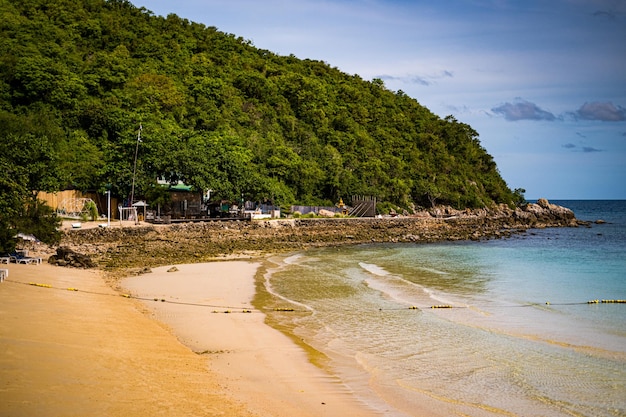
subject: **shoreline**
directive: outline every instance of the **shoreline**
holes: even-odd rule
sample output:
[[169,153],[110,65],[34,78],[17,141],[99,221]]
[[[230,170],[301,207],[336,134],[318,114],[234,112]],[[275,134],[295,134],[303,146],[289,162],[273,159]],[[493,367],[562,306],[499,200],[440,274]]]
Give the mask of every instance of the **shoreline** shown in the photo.
[[[75,414],[134,415],[224,415],[231,416],[405,415],[378,402],[369,407],[313,362],[305,344],[265,323],[264,313],[212,314],[203,320],[189,319],[181,337],[172,319],[188,316],[187,305],[158,317],[152,308],[170,305],[152,300],[171,295],[171,288],[180,290],[178,281],[168,282],[167,292],[139,294],[148,301],[130,300],[119,296],[124,279],[150,280],[150,267],[160,270],[175,264],[179,270],[201,268],[225,271],[208,287],[212,293],[222,294],[222,300],[201,300],[205,304],[249,309],[258,284],[254,278],[259,264],[276,253],[282,254],[323,246],[381,242],[402,242],[423,243],[446,240],[470,240],[505,237],[534,227],[559,227],[580,225],[570,213],[549,209],[556,217],[543,223],[510,215],[495,219],[483,217],[436,219],[325,219],[260,222],[206,223],[187,225],[100,228],[65,231],[62,244],[95,259],[99,266],[97,271],[42,265],[9,265],[10,279],[0,285],[0,339],[1,365],[0,414],[35,415],[46,409],[48,415],[68,415],[68,404]],[[410,415],[439,415],[432,399],[423,399],[424,410],[412,410]],[[198,296],[197,286],[181,285],[188,292],[177,297]],[[52,248],[33,247],[38,256],[52,255]],[[241,264],[255,265],[253,269],[228,269]],[[22,285],[38,281],[53,287]],[[250,349],[257,341],[263,341],[261,350]],[[237,292],[227,286],[236,283]]]
[[129,270],[135,268],[155,267],[183,263],[197,263],[246,258],[261,258],[273,253],[289,253],[310,248],[371,243],[411,243],[416,244],[448,241],[493,239],[504,238],[536,228],[589,226],[588,222],[578,221],[571,210],[544,201],[540,204],[529,204],[522,208],[511,209],[505,206],[469,211],[437,210],[437,217],[347,218],[289,219],[242,221],[206,221],[166,225],[143,224],[134,226],[102,228],[96,227],[64,231],[62,245],[93,259],[99,267],[108,271]]
[[[397,415],[369,407],[356,398],[339,380],[311,363],[305,350],[284,334],[265,323],[265,315],[257,310],[251,313],[236,313],[233,307],[248,309],[255,293],[255,273],[260,263],[245,261],[184,265],[177,265],[178,272],[168,273],[166,268],[157,268],[153,273],[123,279],[120,284],[136,280],[144,293],[128,298],[111,287],[101,271],[65,268],[48,265],[8,265],[9,278],[0,284],[0,415],[24,416],[37,415],[57,416],[86,415],[126,416],[183,415],[197,416],[216,415],[249,417],[290,416],[309,417],[343,415],[364,416]],[[154,285],[154,279],[164,279],[163,286]],[[230,313],[217,312],[221,306],[227,307]],[[195,300],[211,306],[203,309]],[[192,296],[191,305],[182,299]],[[161,302],[167,298],[175,303]],[[415,415],[434,415],[426,412]]]
[[[255,275],[261,263],[245,261],[176,265],[177,272],[167,272],[169,267],[154,268],[151,273],[123,279],[120,285],[135,295],[142,297],[151,317],[164,323],[183,344],[203,356],[208,356],[208,365],[237,400],[247,405],[252,412],[261,416],[317,416],[324,415],[379,416],[386,413],[363,404],[334,376],[312,364],[306,351],[289,337],[265,323],[266,315],[251,305],[256,292]],[[154,299],[166,301],[150,301]]]

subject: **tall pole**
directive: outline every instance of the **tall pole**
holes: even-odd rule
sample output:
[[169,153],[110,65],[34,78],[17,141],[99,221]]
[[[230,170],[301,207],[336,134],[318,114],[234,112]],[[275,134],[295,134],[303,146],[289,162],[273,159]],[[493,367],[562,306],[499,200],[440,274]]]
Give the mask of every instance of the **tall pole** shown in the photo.
[[141,143],[141,138],[142,126],[140,122],[140,124],[137,138],[136,147],[134,158],[134,162],[133,175],[131,193],[130,202],[130,206],[132,207],[134,200],[134,190],[135,186],[136,168],[137,162],[138,148],[140,141]]
[[110,227],[110,223],[111,211],[110,207],[111,199],[111,191],[109,190],[107,190],[107,227]]

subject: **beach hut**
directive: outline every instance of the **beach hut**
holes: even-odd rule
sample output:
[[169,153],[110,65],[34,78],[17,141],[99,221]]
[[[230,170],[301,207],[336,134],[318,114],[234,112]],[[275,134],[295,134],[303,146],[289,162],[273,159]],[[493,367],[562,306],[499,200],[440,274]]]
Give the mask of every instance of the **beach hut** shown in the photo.
[[136,208],[137,208],[137,212],[142,211],[143,213],[140,220],[142,220],[146,218],[146,209],[148,205],[145,201],[138,201],[132,204],[132,206]]

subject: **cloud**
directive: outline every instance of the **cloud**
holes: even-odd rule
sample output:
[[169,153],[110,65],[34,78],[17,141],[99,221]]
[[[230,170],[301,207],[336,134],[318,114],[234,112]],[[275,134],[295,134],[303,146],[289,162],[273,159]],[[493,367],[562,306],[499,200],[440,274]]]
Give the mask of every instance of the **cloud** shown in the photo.
[[603,151],[601,150],[596,148],[586,146],[581,148],[584,153],[601,152]]
[[[603,150],[595,148],[588,146],[583,146],[579,149],[584,153],[604,152],[603,151]],[[567,143],[562,145],[563,148],[571,150],[575,152],[579,150],[578,146],[572,143]]]
[[616,106],[611,102],[585,102],[573,115],[578,119],[604,121],[613,122],[626,120],[626,109],[620,106]]
[[447,70],[442,70],[442,71],[428,75],[408,75],[404,76],[384,75],[380,75],[374,78],[379,78],[385,81],[394,81],[401,82],[405,84],[413,84],[425,86],[430,86],[436,83],[436,80],[446,78],[451,78],[455,76],[451,71]]
[[598,10],[592,14],[594,15],[592,16],[599,17],[606,17],[611,20],[612,20],[616,19],[617,15],[616,11],[610,10]]
[[592,16],[600,18],[605,18],[612,21],[617,20],[623,18],[626,14],[626,9],[623,5],[618,2],[614,2],[613,6],[618,6],[617,8],[599,9],[592,13]]
[[517,99],[516,103],[510,103],[508,102],[503,104],[498,107],[492,108],[493,112],[504,116],[506,120],[510,121],[527,120],[543,120],[552,121],[557,118],[552,113],[542,109],[534,103],[521,99]]
[[378,78],[386,81],[408,83],[408,82],[425,86],[432,85],[426,78],[418,76],[407,77],[403,77],[386,74],[381,74],[383,75],[378,75],[373,78]]

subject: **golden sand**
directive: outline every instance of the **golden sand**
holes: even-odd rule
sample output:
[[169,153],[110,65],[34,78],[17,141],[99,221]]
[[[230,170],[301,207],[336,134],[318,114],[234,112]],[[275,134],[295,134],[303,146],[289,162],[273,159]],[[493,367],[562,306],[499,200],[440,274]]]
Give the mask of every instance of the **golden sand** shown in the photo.
[[[264,324],[262,314],[217,314],[199,311],[198,307],[146,302],[124,297],[107,285],[100,272],[56,267],[44,263],[40,265],[0,265],[9,269],[9,278],[0,284],[0,416],[333,416],[338,415],[365,416],[378,415],[359,403],[334,379],[309,363],[305,354],[284,335]],[[255,265],[242,261],[180,266],[177,275],[167,274],[164,269],[136,278],[136,282],[124,281],[138,295],[154,295],[156,290],[163,297],[185,297],[198,294],[198,285],[202,286],[203,301],[221,305],[246,305],[253,295]]]

